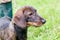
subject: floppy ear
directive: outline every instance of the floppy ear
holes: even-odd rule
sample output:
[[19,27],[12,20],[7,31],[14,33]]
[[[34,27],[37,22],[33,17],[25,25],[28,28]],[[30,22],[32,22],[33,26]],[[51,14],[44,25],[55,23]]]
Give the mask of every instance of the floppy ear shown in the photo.
[[26,28],[26,21],[22,10],[18,10],[13,17],[13,20],[15,24],[19,27],[23,29]]

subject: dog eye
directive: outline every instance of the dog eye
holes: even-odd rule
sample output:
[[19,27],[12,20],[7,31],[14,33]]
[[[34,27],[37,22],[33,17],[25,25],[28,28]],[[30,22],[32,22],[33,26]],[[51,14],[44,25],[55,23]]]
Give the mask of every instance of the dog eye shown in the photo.
[[36,10],[35,11],[36,13]]
[[29,14],[30,16],[34,14],[32,13]]

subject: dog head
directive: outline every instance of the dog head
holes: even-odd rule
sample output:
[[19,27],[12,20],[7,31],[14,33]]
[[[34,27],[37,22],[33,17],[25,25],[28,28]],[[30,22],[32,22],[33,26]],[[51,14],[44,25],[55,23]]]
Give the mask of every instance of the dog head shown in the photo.
[[34,8],[30,6],[25,6],[23,7],[18,10],[17,11],[14,15],[13,18],[15,24],[22,28],[26,28],[26,26],[28,26],[32,25],[37,27],[38,26],[44,25],[43,24],[47,21],[45,20],[37,14],[37,10]]

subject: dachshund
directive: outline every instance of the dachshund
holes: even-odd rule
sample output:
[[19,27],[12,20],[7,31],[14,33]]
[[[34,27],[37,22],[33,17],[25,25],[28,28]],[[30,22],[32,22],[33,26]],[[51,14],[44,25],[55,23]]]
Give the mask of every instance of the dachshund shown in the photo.
[[[2,25],[2,28],[0,28],[0,38],[1,40],[27,40],[27,29],[29,26],[35,26],[35,27],[38,27],[42,25],[45,24],[46,20],[44,19],[37,14],[37,10],[34,8],[30,6],[24,6],[24,7],[20,8],[16,11],[16,13],[14,13],[13,18],[11,19],[11,21],[8,22],[8,23],[6,22],[5,25]],[[0,22],[1,23],[3,24],[2,22]],[[5,27],[6,25],[7,27]],[[4,20],[7,21],[7,20]],[[5,28],[4,27],[5,27]]]

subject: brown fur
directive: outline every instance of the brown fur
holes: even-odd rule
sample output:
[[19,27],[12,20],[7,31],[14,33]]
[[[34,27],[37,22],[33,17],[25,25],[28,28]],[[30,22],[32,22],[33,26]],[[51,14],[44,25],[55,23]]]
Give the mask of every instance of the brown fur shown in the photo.
[[[45,20],[38,15],[38,16],[36,10],[33,7],[30,7],[30,6],[25,6],[17,10],[17,12],[14,15],[11,22],[10,23],[9,26],[5,30],[0,30],[0,38],[1,38],[1,40],[28,40],[26,39],[27,36],[26,34],[27,34],[27,30],[26,29],[28,26],[32,25],[37,27],[37,26],[40,26],[45,23]],[[21,30],[22,33],[21,34],[19,30]],[[17,29],[14,28],[16,27]],[[22,37],[21,39],[20,37]],[[42,20],[44,20],[42,21]],[[20,29],[18,30],[18,29]],[[17,30],[17,31],[16,31]],[[19,31],[19,32],[18,31]],[[19,34],[20,33],[20,34]]]

